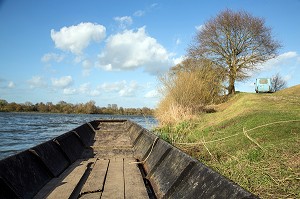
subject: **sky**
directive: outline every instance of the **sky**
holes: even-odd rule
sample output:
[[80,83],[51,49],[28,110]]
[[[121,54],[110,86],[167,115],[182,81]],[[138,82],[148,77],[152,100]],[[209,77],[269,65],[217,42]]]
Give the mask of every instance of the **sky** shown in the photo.
[[139,108],[146,107],[155,108],[159,102],[161,97],[158,91],[160,84],[158,77],[167,71],[171,67],[183,60],[187,53],[188,48],[200,27],[223,10],[228,9],[235,11],[243,10],[257,17],[265,18],[265,24],[272,29],[273,38],[281,43],[282,47],[277,57],[259,66],[260,70],[253,72],[252,77],[246,81],[236,83],[236,89],[245,92],[254,92],[254,86],[255,78],[264,77],[271,77],[278,72],[287,82],[288,86],[300,85],[300,25],[300,0],[212,0],[208,1],[200,0],[98,0],[25,0],[0,0],[0,98],[10,102],[23,103],[27,102],[38,103],[57,102],[64,101],[70,103],[85,103],[91,100],[95,101],[97,106],[105,107],[109,104],[116,104],[120,107],[126,108],[131,107]]

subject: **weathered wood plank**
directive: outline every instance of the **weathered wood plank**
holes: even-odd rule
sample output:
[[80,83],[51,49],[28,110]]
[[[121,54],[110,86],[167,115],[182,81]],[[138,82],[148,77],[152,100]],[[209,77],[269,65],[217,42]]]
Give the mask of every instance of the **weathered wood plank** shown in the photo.
[[90,193],[82,195],[81,195],[80,199],[100,199],[101,197],[102,192],[98,192],[94,193]]
[[111,158],[110,161],[108,169],[108,171],[104,188],[101,199],[112,199],[110,198],[119,199],[124,199],[124,178],[123,167],[124,165],[123,158]]
[[108,168],[109,160],[102,159],[98,159],[93,166],[92,170],[88,178],[81,191],[81,194],[95,192],[99,192],[103,190],[103,187],[106,173]]
[[52,179],[49,183],[46,184],[34,198],[44,198],[46,197],[51,199],[51,198],[55,199],[60,198],[69,198],[87,169],[87,166],[92,163],[95,162],[95,159],[90,159],[86,161],[79,160],[75,162],[65,171],[57,178]]
[[127,158],[125,159],[124,160],[124,170],[125,190],[125,198],[135,198],[144,199],[149,198],[147,192],[146,187],[145,187],[141,173],[137,165],[138,164],[133,164],[131,163],[136,161],[135,160],[134,158]]

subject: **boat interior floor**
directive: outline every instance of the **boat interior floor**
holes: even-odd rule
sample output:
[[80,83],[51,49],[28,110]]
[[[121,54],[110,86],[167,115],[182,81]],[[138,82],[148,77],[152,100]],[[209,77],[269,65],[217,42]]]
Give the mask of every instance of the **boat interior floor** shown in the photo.
[[85,149],[82,155],[82,158],[76,161],[60,175],[49,182],[39,191],[35,198],[99,198],[103,199],[108,198],[149,198],[148,192],[144,182],[144,179],[136,160],[133,156],[133,147],[130,138],[123,125],[119,123],[101,123],[99,130],[95,130],[95,135],[92,146]]

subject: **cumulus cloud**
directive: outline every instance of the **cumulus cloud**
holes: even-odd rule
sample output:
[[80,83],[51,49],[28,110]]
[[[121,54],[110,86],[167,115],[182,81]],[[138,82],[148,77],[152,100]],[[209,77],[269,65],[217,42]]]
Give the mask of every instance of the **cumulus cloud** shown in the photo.
[[75,54],[81,54],[84,49],[89,45],[91,41],[99,42],[105,38],[106,34],[106,29],[104,26],[88,22],[86,23],[79,23],[81,24],[61,28],[58,32],[53,29],[51,31],[51,37],[55,44],[56,48],[66,51],[69,51]]
[[87,94],[91,89],[90,88],[90,83],[83,83],[85,84],[81,84],[78,90],[79,90],[79,92],[83,94]]
[[15,87],[15,83],[13,81],[9,81],[8,86],[8,88],[14,88]]
[[73,80],[71,76],[66,76],[56,79],[57,78],[52,78],[52,85],[55,87],[60,88],[64,88],[62,89],[69,87],[73,82]]
[[151,74],[156,74],[167,70],[172,64],[170,58],[171,54],[167,52],[167,50],[152,37],[151,37],[146,34],[145,27],[140,27],[137,31],[131,30],[126,30],[121,33],[116,34],[109,37],[106,44],[104,51],[99,55],[99,66],[105,70],[112,70],[116,71],[127,70],[131,70],[135,69],[139,67],[143,67],[145,71]]
[[125,29],[126,27],[131,25],[133,21],[131,17],[129,16],[125,16],[121,17],[115,17],[114,20],[119,23],[119,26],[121,29]]
[[137,82],[133,81],[129,82],[131,83],[125,85],[124,88],[119,91],[119,92],[120,97],[131,97],[136,95],[136,92],[138,88],[138,86]]
[[98,96],[102,93],[100,91],[96,90],[91,90],[89,93],[89,95],[94,97],[97,96]]
[[64,59],[64,55],[60,55],[55,53],[47,53],[46,55],[45,53],[41,59],[42,62],[49,62],[51,61],[60,62]]
[[137,91],[140,87],[136,81],[132,81],[128,82],[125,80],[121,81],[120,81],[109,83],[104,83],[102,84],[98,87],[100,91],[111,93],[115,93],[119,95],[121,97],[130,97],[135,96]]
[[27,81],[32,89],[35,88],[43,88],[47,87],[47,83],[43,77],[39,76],[34,76],[29,80]]
[[88,81],[88,83],[84,83],[79,86],[78,91],[79,93],[84,94],[90,96],[98,96],[102,93],[98,90],[100,89],[93,89],[92,90],[91,85]]
[[110,83],[104,83],[99,86],[99,90],[100,89],[106,92],[117,92],[124,88],[124,87],[127,82],[124,79],[123,81],[119,81]]
[[93,89],[92,90],[91,85],[88,81],[88,83],[84,83],[79,86],[78,88],[74,88],[68,87],[63,89],[63,94],[68,95],[72,95],[81,94],[91,96],[98,96],[102,93],[98,90],[100,89]]
[[157,90],[152,90],[148,92],[147,92],[144,97],[147,98],[154,98],[158,97],[159,94]]
[[181,57],[174,58],[173,61],[174,65],[176,65],[180,63],[186,59],[188,57],[184,56],[179,56]]
[[93,66],[93,63],[89,60],[84,60],[83,62],[82,60],[82,65],[83,69],[82,73],[84,77],[86,77],[90,75],[91,70]]
[[63,94],[70,95],[72,95],[76,93],[78,91],[74,88],[64,88],[63,90]]
[[[290,51],[279,55],[275,58],[269,60],[263,64],[257,67],[262,70],[270,70],[274,68],[278,68],[287,66],[291,66],[291,64],[295,65],[295,59],[296,61],[298,57],[299,59],[299,54],[298,56],[297,52]],[[292,62],[294,63],[291,63]]]

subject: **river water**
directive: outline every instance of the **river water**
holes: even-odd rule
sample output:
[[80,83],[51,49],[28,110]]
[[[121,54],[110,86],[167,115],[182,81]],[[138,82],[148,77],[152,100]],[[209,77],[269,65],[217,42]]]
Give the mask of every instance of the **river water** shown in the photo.
[[128,119],[135,122],[148,129],[151,129],[157,125],[157,121],[153,117],[135,116],[126,116],[106,115],[68,114],[55,114],[33,113],[6,113],[0,112],[0,160],[4,158],[12,155],[29,148],[49,140],[73,129],[87,122],[98,119]]

